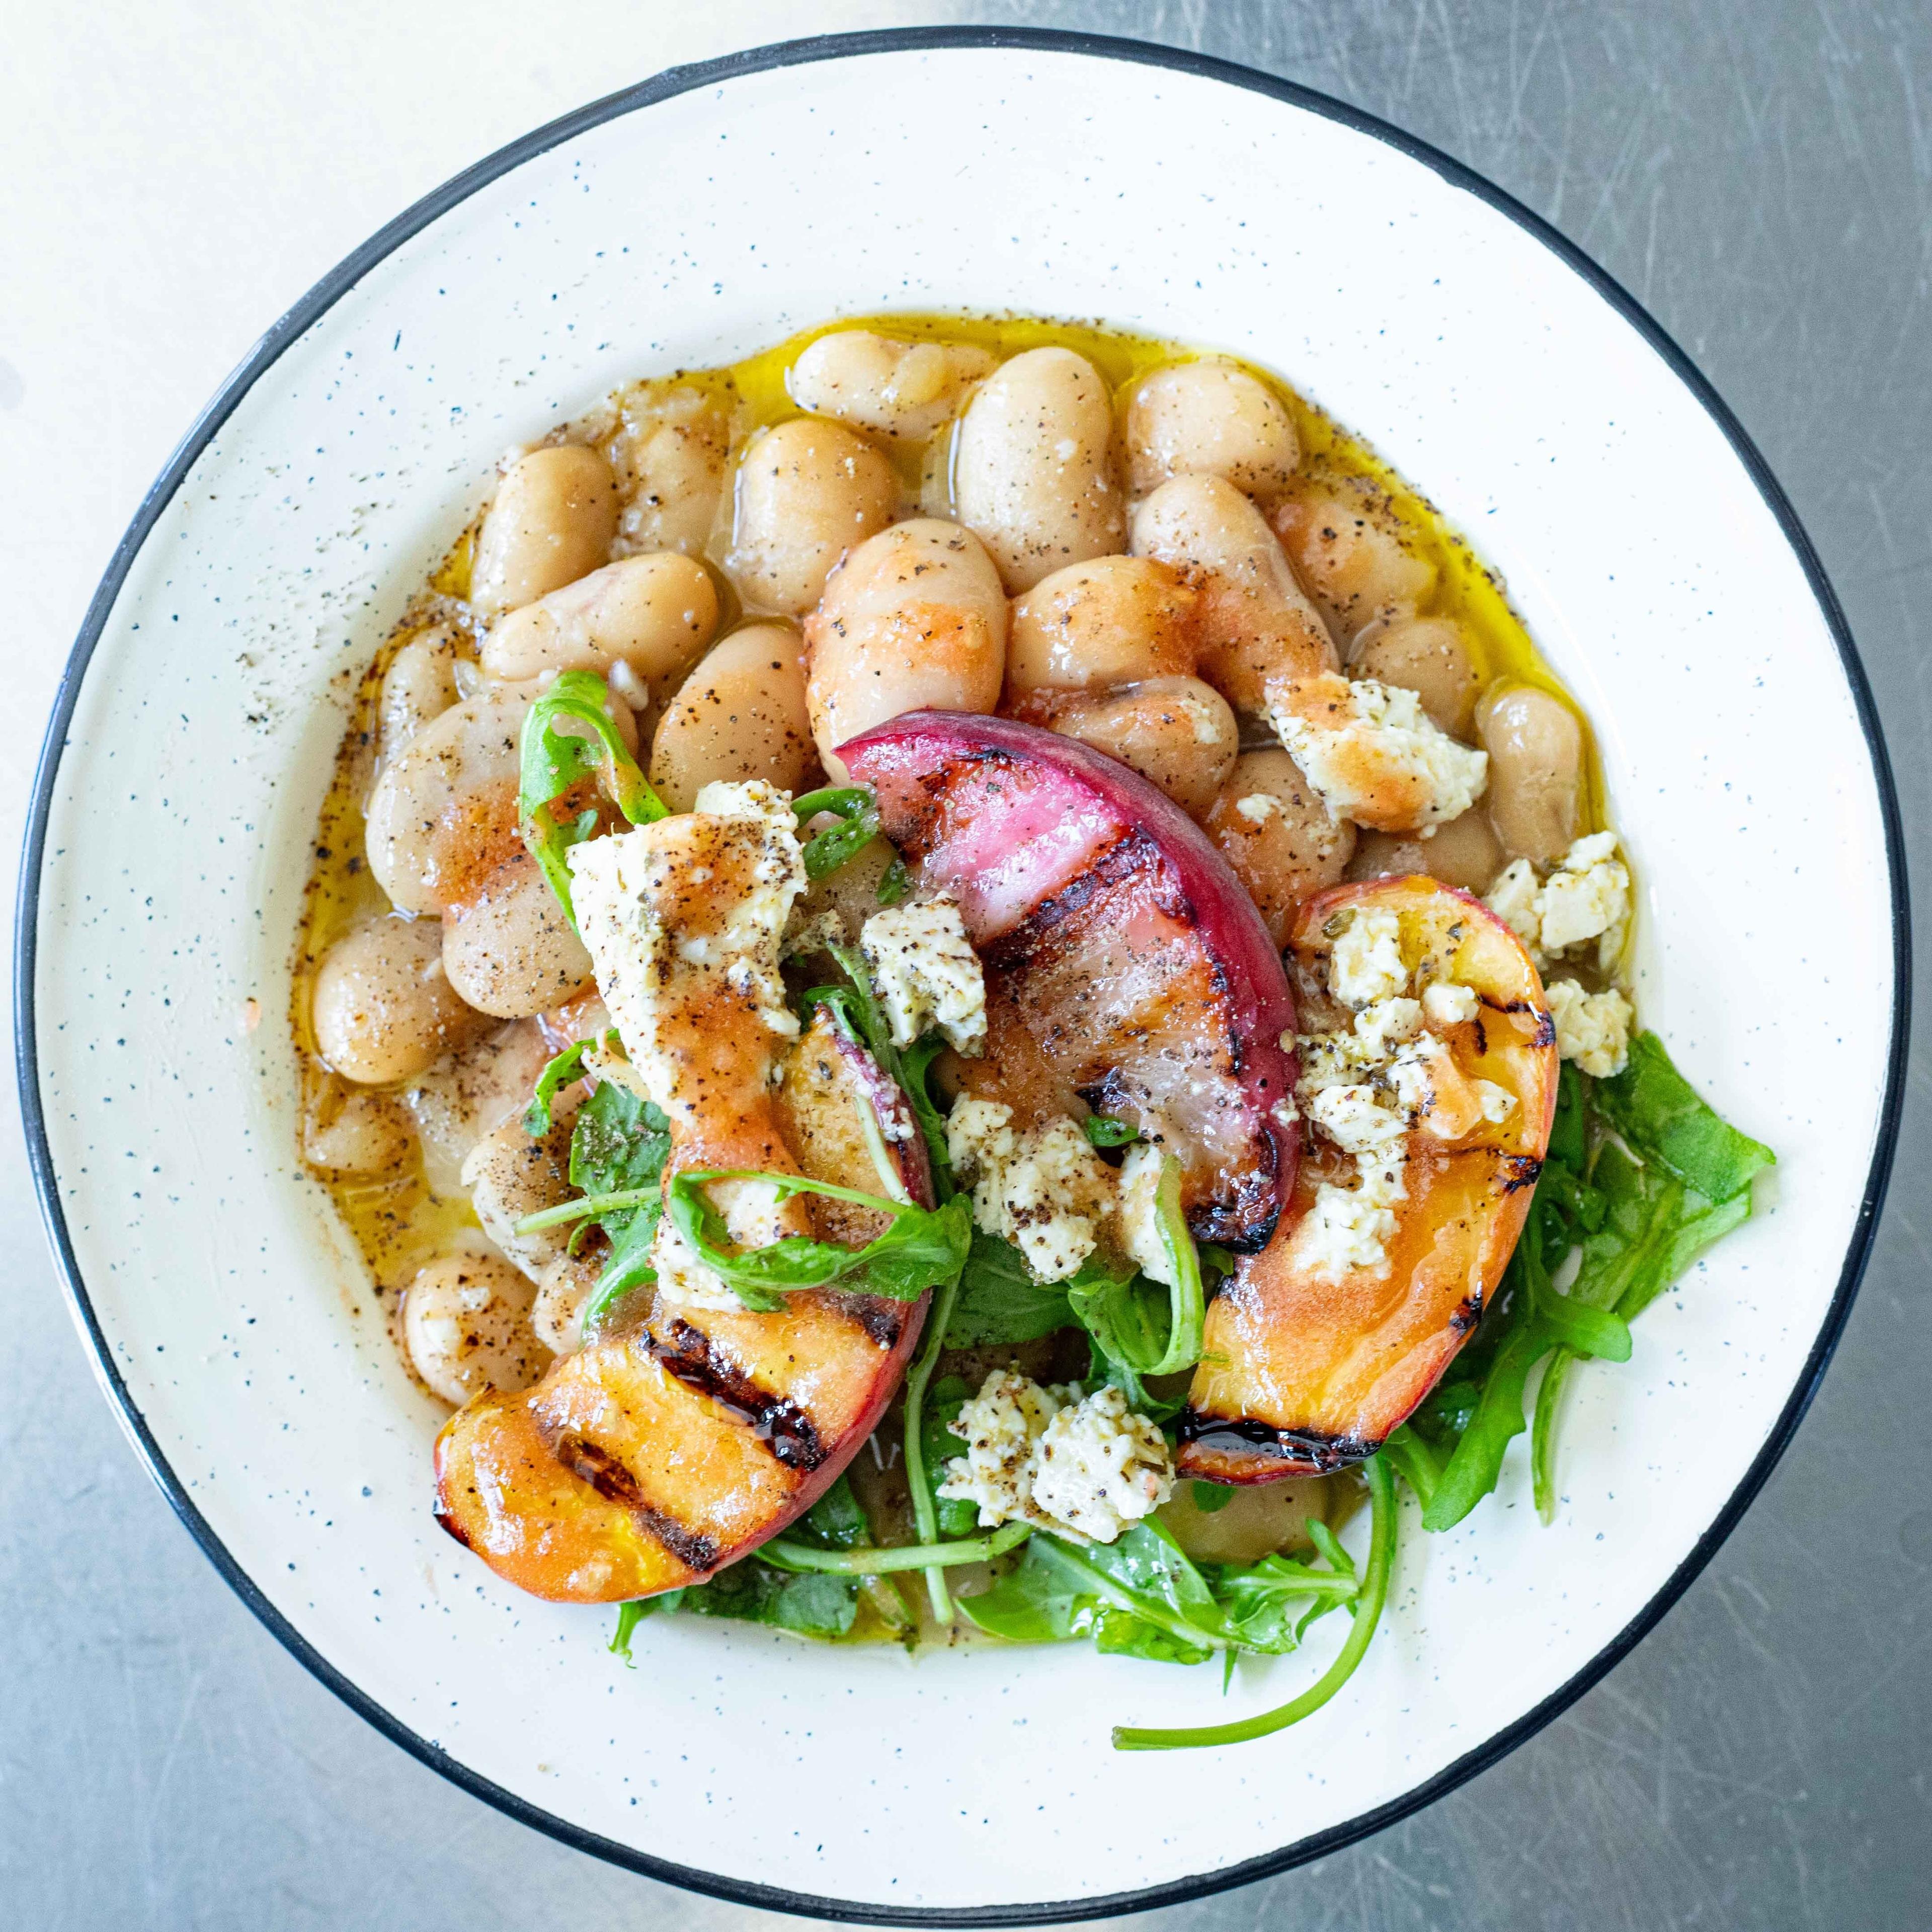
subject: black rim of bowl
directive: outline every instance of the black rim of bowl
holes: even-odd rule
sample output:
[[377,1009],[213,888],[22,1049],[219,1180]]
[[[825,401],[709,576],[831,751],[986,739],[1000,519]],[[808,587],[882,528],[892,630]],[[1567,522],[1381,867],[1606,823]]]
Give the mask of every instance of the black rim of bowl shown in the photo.
[[[1151,44],[1083,33],[988,28],[933,28],[860,32],[784,42],[670,70],[551,122],[471,166],[395,218],[315,286],[268,330],[202,413],[151,489],[117,548],[66,664],[37,771],[18,892],[14,974],[17,1072],[30,1162],[56,1258],[97,1369],[151,1474],[214,1568],[284,1647],[335,1694],[405,1750],[468,1792],[571,1846],[664,1882],[754,1907],[873,1924],[1010,1924],[1065,1923],[1184,1902],[1262,1879],[1345,1846],[1425,1806],[1501,1760],[1564,1711],[1626,1655],[1674,1604],[1738,1522],[1782,1454],[1814,1397],[1842,1330],[1866,1264],[1887,1184],[1903,1100],[1911,984],[1907,898],[1898,806],[1888,758],[1862,665],[1835,596],[1796,514],[1744,428],[1682,350],[1625,290],[1550,224],[1490,182],[1412,135],[1319,92],[1230,62]],[[1894,982],[1891,1047],[1876,1150],[1830,1311],[1767,1442],[1694,1548],[1636,1618],[1564,1685],[1512,1724],[1398,1799],[1237,1866],[1108,1896],[975,1908],[913,1908],[816,1896],[683,1867],[592,1833],[492,1784],[408,1727],[331,1666],[259,1591],[201,1514],[170,1467],[120,1374],[82,1279],[61,1204],[40,1096],[34,994],[38,916],[51,794],[84,673],[134,559],[187,473],[258,378],[375,264],[479,188],[591,128],[682,93],[763,70],[882,53],[959,48],[1080,55],[1170,69],[1234,86],[1329,118],[1382,141],[1490,205],[1532,236],[1592,286],[1656,350],[1722,431],[1796,554],[1835,643],[1868,746],[1883,817],[1892,909]]]

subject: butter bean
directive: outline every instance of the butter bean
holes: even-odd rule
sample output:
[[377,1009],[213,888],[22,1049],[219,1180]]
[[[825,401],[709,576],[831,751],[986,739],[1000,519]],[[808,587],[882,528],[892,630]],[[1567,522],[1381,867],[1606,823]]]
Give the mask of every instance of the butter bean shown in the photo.
[[661,380],[635,383],[616,398],[620,426],[610,443],[610,456],[623,501],[616,548],[631,554],[669,550],[694,556],[705,548],[718,517],[727,476],[730,422],[728,394],[676,381]]
[[868,728],[907,712],[929,707],[991,714],[1000,700],[1010,614],[998,573],[979,539],[958,525],[936,519],[915,519],[893,526],[858,548],[828,584],[824,600],[806,622],[808,707],[821,763],[836,782],[844,782],[845,769],[836,757],[836,747]]
[[1272,513],[1272,524],[1294,570],[1339,641],[1350,640],[1375,618],[1411,614],[1436,584],[1436,566],[1415,553],[1384,494],[1364,482],[1324,483],[1298,479]]
[[1424,874],[1450,886],[1479,894],[1486,892],[1505,863],[1505,856],[1483,806],[1480,804],[1438,827],[1432,838],[1425,839],[1377,832],[1364,832],[1359,838],[1346,876],[1357,880],[1387,875]]
[[509,1264],[491,1255],[462,1252],[434,1261],[419,1270],[405,1291],[402,1328],[410,1360],[422,1380],[442,1400],[459,1406],[489,1387],[509,1394],[528,1388],[538,1378],[550,1358],[531,1329],[530,1315],[535,1292],[532,1284]]
[[736,472],[734,535],[724,567],[748,608],[800,616],[818,602],[828,575],[848,553],[889,524],[898,502],[898,486],[890,462],[875,447],[839,424],[805,416],[778,425],[752,442]]
[[960,420],[953,452],[953,488],[958,518],[985,542],[1009,591],[1018,594],[1066,565],[1120,550],[1125,524],[1124,505],[1112,463],[1113,416],[1106,387],[1092,364],[1070,350],[1044,346],[1007,361],[977,388]]
[[609,678],[619,665],[630,674],[627,688],[653,706],[664,702],[713,638],[720,614],[717,592],[706,570],[694,559],[670,551],[637,555],[608,566],[502,617],[484,639],[482,651],[482,668],[493,678],[520,682],[566,670],[586,670]]
[[320,963],[313,989],[312,1024],[322,1060],[344,1078],[362,1084],[383,1084],[409,1078],[426,1070],[444,1054],[480,1036],[490,1024],[486,1017],[464,1003],[445,974],[442,953],[443,932],[436,920],[382,918],[336,942]]
[[592,968],[588,954],[532,856],[520,848],[487,874],[461,907],[452,905],[443,920],[442,961],[450,983],[470,1006],[499,1018],[531,1017],[574,996],[592,982]]
[[1286,751],[1272,748],[1240,755],[1206,816],[1204,826],[1255,902],[1277,946],[1282,944],[1300,902],[1340,880],[1356,847],[1355,827],[1346,821],[1335,820]]
[[578,1100],[574,1094],[553,1106],[553,1124],[548,1133],[534,1138],[526,1131],[520,1117],[512,1118],[484,1136],[463,1163],[460,1179],[484,1232],[512,1262],[534,1281],[539,1281],[548,1264],[564,1252],[574,1228],[568,1225],[520,1234],[516,1226],[522,1219],[560,1204],[572,1195],[568,1171]]
[[1504,684],[1486,693],[1475,709],[1477,730],[1491,760],[1486,803],[1491,822],[1509,858],[1522,857],[1546,866],[1566,851],[1577,835],[1582,770],[1582,739],[1580,724],[1569,707],[1550,693],[1528,686]]
[[1136,383],[1128,401],[1124,428],[1131,487],[1136,495],[1148,494],[1173,476],[1192,473],[1218,476],[1250,494],[1270,495],[1286,488],[1300,460],[1298,437],[1285,406],[1258,380],[1230,362],[1209,358],[1154,370]]
[[413,1136],[408,1114],[392,1096],[328,1081],[304,1108],[302,1142],[303,1158],[312,1166],[338,1175],[374,1175],[398,1171],[409,1160]]
[[1419,695],[1425,711],[1441,730],[1465,742],[1472,740],[1479,682],[1474,663],[1460,626],[1450,619],[1396,617],[1375,620],[1359,634],[1349,653],[1348,676],[1412,690]]
[[472,678],[476,672],[466,638],[446,623],[422,632],[399,647],[383,676],[378,701],[379,758],[385,762],[394,758],[422,728],[460,701],[459,666],[466,666]]
[[1166,676],[1123,686],[1103,695],[1081,694],[1054,710],[1051,728],[1092,746],[1126,764],[1154,784],[1192,817],[1204,815],[1236,761],[1239,733],[1233,712],[1220,695],[1202,680],[1190,676]]
[[520,736],[524,719],[535,694],[534,686],[493,686],[443,712],[424,726],[379,774],[366,811],[365,850],[373,877],[394,903],[408,912],[440,914],[478,838],[514,838]]
[[574,581],[607,562],[619,519],[616,484],[608,462],[596,451],[572,444],[539,448],[518,459],[504,474],[478,536],[472,570],[471,602],[488,614],[514,609]]
[[893,440],[924,440],[950,417],[968,386],[992,371],[996,360],[989,352],[966,344],[904,340],[862,330],[839,330],[820,338],[801,352],[789,374],[792,398],[803,409],[838,418],[862,430]]
[[1220,477],[1188,474],[1166,482],[1142,502],[1133,514],[1131,547],[1135,556],[1154,558],[1193,573],[1200,592],[1198,669],[1239,710],[1258,714],[1266,709],[1268,690],[1280,682],[1314,676],[1334,668],[1336,656],[1326,626],[1297,582],[1267,518],[1238,488]]
[[1008,690],[1016,693],[1040,688],[1099,690],[1144,679],[1190,675],[1195,665],[1196,594],[1177,569],[1147,557],[1106,556],[1069,566],[1044,578],[1012,604],[1006,670]]
[[801,638],[790,626],[764,621],[740,628],[713,647],[682,683],[657,725],[649,771],[652,784],[674,811],[689,811],[704,784],[712,782],[761,779],[788,791],[798,791],[818,764],[808,714]]

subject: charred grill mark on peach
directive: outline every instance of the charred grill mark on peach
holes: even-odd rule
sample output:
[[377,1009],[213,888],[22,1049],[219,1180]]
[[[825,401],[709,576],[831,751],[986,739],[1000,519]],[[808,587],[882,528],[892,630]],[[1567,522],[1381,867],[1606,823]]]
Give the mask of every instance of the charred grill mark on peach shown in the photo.
[[1531,1000],[1519,998],[1502,1001],[1486,995],[1479,995],[1481,1004],[1496,1012],[1509,1015],[1532,1014],[1535,1016],[1535,1030],[1530,1044],[1538,1048],[1554,1046],[1556,1036],[1553,1017],[1546,1008]]
[[1514,1193],[1525,1188],[1533,1187],[1540,1176],[1543,1162],[1540,1158],[1517,1155],[1504,1156],[1503,1170],[1509,1177],[1503,1184],[1505,1193]]
[[620,1460],[578,1435],[566,1433],[559,1438],[555,1450],[559,1461],[606,1499],[628,1509],[640,1526],[674,1557],[694,1572],[706,1572],[717,1567],[723,1552],[713,1539],[692,1530],[665,1512],[645,1501],[634,1477]]
[[870,1340],[880,1349],[889,1350],[896,1346],[905,1330],[907,1306],[873,1296],[835,1294],[832,1297],[865,1332]]
[[1268,1468],[1269,1475],[1303,1472],[1331,1474],[1366,1460],[1379,1445],[1354,1436],[1330,1434],[1316,1430],[1276,1427],[1252,1418],[1230,1418],[1201,1414],[1190,1408],[1184,1411],[1178,1425],[1180,1441],[1212,1456],[1226,1457],[1233,1465],[1287,1466]]
[[758,1438],[767,1443],[777,1460],[803,1473],[815,1469],[825,1460],[826,1451],[811,1418],[792,1397],[766,1389],[718,1349],[710,1336],[682,1317],[674,1318],[662,1338],[647,1328],[641,1332],[641,1343],[670,1374],[747,1426]]
[[1300,1144],[1298,1130],[1274,1123],[1269,1111],[1292,1082],[1292,1060],[1279,1042],[1294,1031],[1294,1008],[1277,950],[1216,847],[1162,793],[1127,768],[1076,741],[1015,720],[914,713],[854,739],[838,754],[856,779],[874,785],[886,834],[920,861],[925,880],[958,891],[970,934],[987,967],[988,1015],[1006,1012],[1039,1049],[1043,1071],[1064,1094],[1080,1093],[1160,1138],[1181,1162],[1183,1207],[1197,1236],[1244,1250],[1264,1245],[1276,1221]]
[[1144,874],[1158,876],[1159,853],[1144,833],[1131,830],[1103,850],[1088,867],[1057,892],[1044,899],[1016,927],[989,942],[982,950],[983,963],[996,971],[1023,970],[1034,953],[1048,944],[1054,929],[1089,907],[1102,893]]

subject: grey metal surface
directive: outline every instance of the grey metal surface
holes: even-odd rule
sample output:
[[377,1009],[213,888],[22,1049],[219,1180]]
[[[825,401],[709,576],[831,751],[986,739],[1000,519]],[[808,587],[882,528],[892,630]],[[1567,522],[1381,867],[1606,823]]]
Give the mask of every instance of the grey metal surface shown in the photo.
[[[1815,538],[1865,657],[1889,737],[1920,879],[1932,836],[1932,11],[1834,0],[1068,0],[1066,4],[798,9],[790,30],[967,19],[1129,33],[1238,58],[1338,94],[1436,142],[1544,213],[1635,292],[1710,376],[1762,447]],[[1142,1921],[1187,1932],[1250,1928],[1863,1928],[1932,1926],[1932,1462],[1922,1418],[1932,1371],[1926,1204],[1929,1019],[1920,1020],[1902,1149],[1870,1272],[1822,1394],[1763,1496],[1702,1579],[1634,1657],[1534,1742],[1430,1810],[1366,1843],[1276,1880]],[[356,1720],[280,1650],[214,1575],[141,1472],[97,1393],[60,1301],[22,1186],[0,1197],[11,1270],[0,1449],[0,1922],[38,1927],[511,1927],[737,1928],[778,1920],[676,1893],[561,1848],[449,1787]],[[1659,475],[1657,514],[1697,516]]]

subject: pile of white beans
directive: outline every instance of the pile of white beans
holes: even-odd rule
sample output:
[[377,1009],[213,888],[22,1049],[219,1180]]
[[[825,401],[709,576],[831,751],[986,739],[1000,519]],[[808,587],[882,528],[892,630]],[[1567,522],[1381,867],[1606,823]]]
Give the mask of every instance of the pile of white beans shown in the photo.
[[[506,1238],[531,1149],[516,1118],[550,1041],[572,1036],[571,1004],[595,998],[590,959],[519,838],[515,806],[520,729],[529,706],[558,673],[584,669],[608,681],[611,718],[674,810],[712,780],[759,778],[794,791],[845,777],[836,747],[875,723],[922,707],[1028,718],[1120,759],[1160,788],[1214,838],[1280,942],[1296,902],[1343,878],[1418,870],[1480,892],[1511,857],[1550,863],[1582,830],[1584,736],[1570,707],[1535,684],[1492,681],[1435,564],[1375,488],[1306,464],[1283,394],[1232,361],[1178,356],[1113,392],[1091,358],[1066,345],[1005,356],[968,339],[904,339],[854,326],[817,336],[788,367],[789,418],[751,424],[725,373],[639,382],[548,442],[507,458],[474,538],[466,593],[404,634],[374,692],[375,776],[365,799],[367,868],[390,907],[312,957],[309,1017],[318,1073],[304,1126],[305,1159],[338,1183],[410,1174],[420,1146],[434,1195],[469,1196],[493,1242],[466,1234],[413,1276],[403,1328],[416,1372],[446,1400],[528,1382],[573,1336],[544,1310],[560,1262]],[[1272,681],[1334,671],[1413,690],[1440,729],[1489,752],[1489,790],[1480,804],[1442,826],[1366,830],[1334,817],[1262,721]]]

